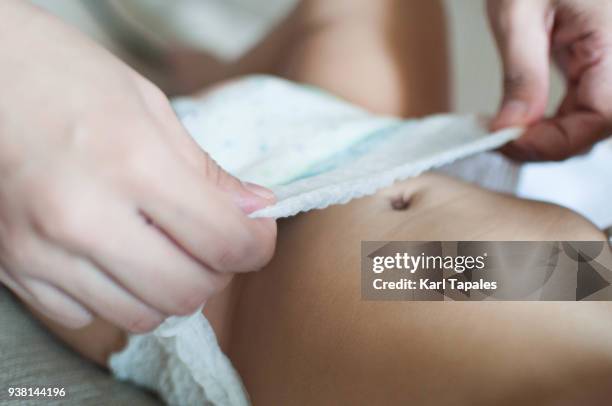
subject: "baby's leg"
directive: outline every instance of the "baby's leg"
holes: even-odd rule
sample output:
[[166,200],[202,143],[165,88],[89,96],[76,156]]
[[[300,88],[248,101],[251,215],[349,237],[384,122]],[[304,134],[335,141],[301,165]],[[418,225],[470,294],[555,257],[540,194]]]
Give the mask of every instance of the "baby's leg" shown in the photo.
[[222,74],[211,74],[211,70],[197,63],[197,72],[210,73],[197,82],[199,87],[208,86],[216,82],[253,73],[266,73],[317,86],[377,113],[404,116],[418,116],[449,110],[448,59],[444,12],[440,0],[303,0],[295,11],[252,51],[236,63],[225,67]]
[[404,116],[419,116],[448,110],[448,67],[444,10],[439,1],[405,0],[305,0],[298,9],[299,21],[295,39],[276,68],[276,73],[296,81],[310,83],[318,86],[377,113]]
[[578,215],[556,206],[523,200],[487,191],[436,175],[427,175],[392,187],[374,196],[319,211],[315,211],[281,222],[276,256],[271,264],[261,272],[241,276],[242,282],[228,353],[243,378],[255,405],[280,404],[480,405],[607,404],[599,396],[612,395],[609,383],[612,376],[612,305],[608,303],[444,302],[362,302],[360,294],[360,240],[603,240],[603,234]]

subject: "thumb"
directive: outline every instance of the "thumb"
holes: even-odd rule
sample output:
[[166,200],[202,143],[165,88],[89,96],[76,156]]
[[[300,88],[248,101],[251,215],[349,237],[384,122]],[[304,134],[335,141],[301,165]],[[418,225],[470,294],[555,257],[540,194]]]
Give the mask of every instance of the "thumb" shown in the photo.
[[183,161],[195,171],[200,179],[211,182],[215,186],[229,194],[244,213],[248,214],[275,203],[276,199],[272,191],[264,187],[250,183],[244,183],[225,171],[211,158],[209,154],[202,150],[182,125],[164,94],[156,87],[147,81],[138,81],[144,99],[152,113],[151,118],[159,125],[164,138]]
[[229,194],[233,200],[242,210],[245,214],[249,214],[263,208],[271,205],[276,202],[276,198],[273,192],[268,188],[248,182],[243,182],[225,171],[208,153],[204,151],[187,135],[180,134],[172,140],[176,145],[179,153],[190,167],[197,172],[198,176],[204,181],[207,181],[215,187]]
[[274,193],[265,187],[246,182],[242,182],[221,168],[208,153],[201,149],[195,141],[187,132],[168,105],[165,109],[166,113],[165,120],[160,120],[164,130],[165,138],[188,166],[195,170],[200,178],[211,183],[215,186],[229,194],[244,213],[248,214],[275,203],[276,199]]
[[549,34],[552,21],[549,0],[539,0],[519,1],[513,0],[489,0],[487,8],[491,25],[502,61],[504,78],[504,92],[500,109],[491,124],[493,130],[515,125],[527,125],[539,119],[543,116],[548,101],[549,79]]
[[253,183],[241,181],[224,170],[207,154],[203,154],[207,160],[206,169],[206,178],[222,190],[230,194],[238,206],[247,214],[248,214],[275,203],[276,199],[274,193],[269,189]]

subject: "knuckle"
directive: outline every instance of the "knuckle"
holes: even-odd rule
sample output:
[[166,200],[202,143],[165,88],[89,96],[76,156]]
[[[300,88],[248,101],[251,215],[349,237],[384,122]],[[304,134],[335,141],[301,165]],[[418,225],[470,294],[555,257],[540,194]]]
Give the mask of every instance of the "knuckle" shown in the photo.
[[86,226],[88,218],[84,205],[73,206],[61,198],[47,201],[44,209],[38,211],[36,221],[36,228],[43,236],[51,240],[58,241],[72,241],[83,240],[89,234]]
[[215,270],[222,271],[237,271],[239,266],[249,254],[251,250],[249,239],[244,237],[233,240],[226,240],[221,243],[213,253],[212,264]]
[[76,205],[72,203],[73,199],[68,196],[56,196],[44,200],[35,214],[34,219],[34,225],[37,232],[45,238],[52,241],[78,243],[83,243],[90,239],[92,235],[89,225],[93,216],[91,205],[84,202]]
[[269,236],[256,235],[245,228],[241,228],[240,231],[234,233],[234,237],[219,247],[216,254],[215,263],[215,269],[219,271],[240,272],[246,272],[259,270],[272,259],[275,245],[274,233]]
[[34,185],[32,188],[32,194],[36,197],[36,202],[33,207],[33,219],[37,228],[46,235],[50,234],[53,235],[57,232],[58,225],[64,222],[68,211],[64,201],[58,188],[43,184],[44,185]]
[[529,85],[527,76],[521,72],[509,72],[504,75],[503,83],[504,93],[516,95],[515,94],[520,92],[524,89],[528,88]]
[[93,211],[96,206],[76,188],[67,184],[71,182],[54,181],[56,182],[34,182],[29,186],[32,205],[29,206],[29,217],[34,230],[41,236],[48,240],[62,242],[70,242],[85,241],[93,236],[89,227],[94,215]]

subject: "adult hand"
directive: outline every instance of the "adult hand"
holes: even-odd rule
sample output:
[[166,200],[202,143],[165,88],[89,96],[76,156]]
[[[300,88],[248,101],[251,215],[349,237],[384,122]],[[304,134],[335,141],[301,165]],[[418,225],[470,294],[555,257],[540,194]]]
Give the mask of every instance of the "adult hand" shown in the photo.
[[[502,59],[504,74],[504,95],[500,109],[492,125],[493,129],[516,125],[528,125],[526,133],[518,140],[502,149],[507,155],[518,160],[560,160],[588,150],[593,144],[611,134],[612,124],[612,1],[606,0],[488,0],[488,15]],[[553,117],[543,118],[548,99],[550,62],[548,58],[551,54],[565,77],[567,87],[565,97]]]
[[221,170],[186,134],[161,91],[101,48],[68,27],[22,0],[2,0],[0,7],[0,92],[0,280],[36,309],[68,327],[86,326],[94,314],[131,331],[140,332],[152,329],[168,315],[185,315],[197,309],[207,298],[226,284],[233,273],[260,269],[270,258],[274,248],[276,226],[272,220],[251,220],[245,214],[272,203],[274,196],[266,189],[241,183]]

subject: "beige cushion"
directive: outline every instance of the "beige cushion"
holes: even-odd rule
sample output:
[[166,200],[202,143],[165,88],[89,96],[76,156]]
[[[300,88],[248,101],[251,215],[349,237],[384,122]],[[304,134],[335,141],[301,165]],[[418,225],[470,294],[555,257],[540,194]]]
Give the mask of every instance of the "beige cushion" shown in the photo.
[[21,306],[8,290],[0,285],[0,405],[9,400],[8,388],[12,386],[27,387],[64,387],[67,393],[66,397],[52,400],[48,398],[30,399],[14,403],[22,405],[80,405],[95,404],[139,406],[144,405],[160,405],[159,401],[151,395],[130,385],[116,381],[104,370],[83,359],[57,340]]

